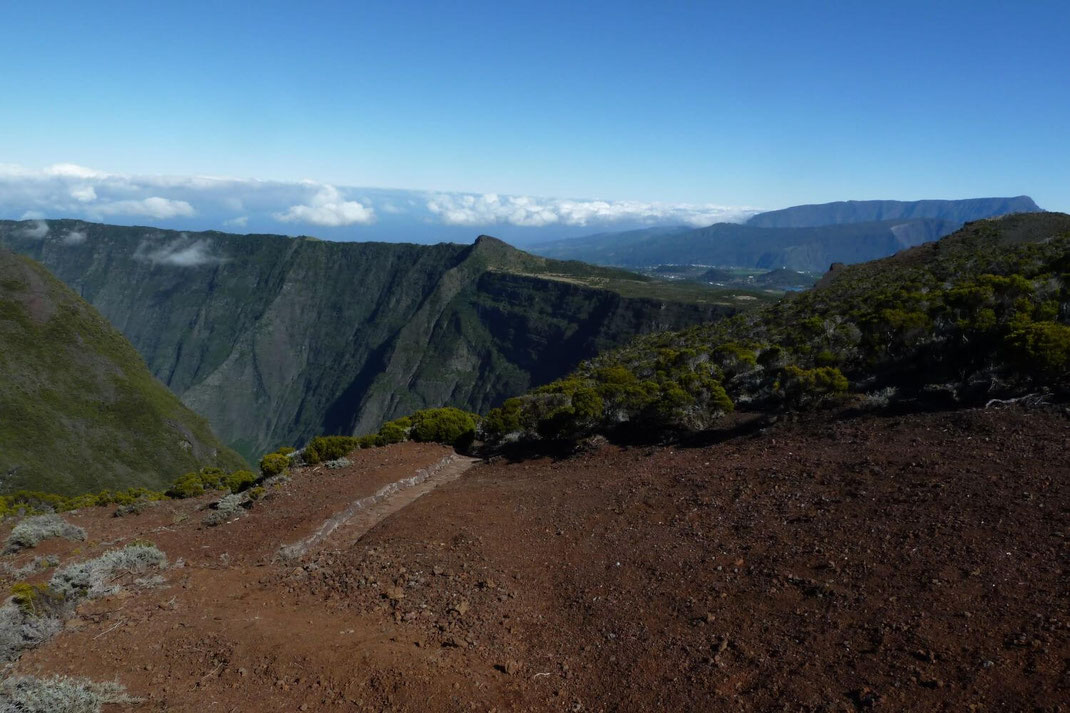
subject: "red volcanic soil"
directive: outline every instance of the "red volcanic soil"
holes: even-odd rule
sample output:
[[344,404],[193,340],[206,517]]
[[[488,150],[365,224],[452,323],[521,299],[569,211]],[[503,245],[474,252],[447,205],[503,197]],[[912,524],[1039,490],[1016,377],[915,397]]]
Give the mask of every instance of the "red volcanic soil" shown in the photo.
[[[345,471],[299,471],[281,491],[235,522],[212,528],[201,525],[208,499],[163,504],[141,515],[115,518],[101,508],[68,517],[88,530],[93,552],[139,536],[154,540],[174,562],[160,588],[133,591],[85,604],[63,633],[19,659],[17,673],[67,673],[121,682],[144,702],[130,708],[141,711],[641,711],[1064,710],[1070,697],[1070,590],[1067,576],[1070,515],[1070,421],[1063,415],[1012,407],[903,416],[811,417],[704,447],[622,448],[605,445],[568,458],[467,465],[376,505],[313,546],[300,560],[279,561],[278,547],[306,538],[351,503],[444,458],[445,449],[413,443],[356,453]],[[72,556],[77,543],[43,543],[38,549]]]

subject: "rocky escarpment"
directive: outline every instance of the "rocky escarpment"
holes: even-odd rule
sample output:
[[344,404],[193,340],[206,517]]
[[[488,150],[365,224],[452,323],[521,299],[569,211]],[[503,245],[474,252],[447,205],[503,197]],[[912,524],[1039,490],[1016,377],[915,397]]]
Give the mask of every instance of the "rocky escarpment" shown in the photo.
[[639,333],[680,327],[737,312],[743,301],[665,299],[643,284],[644,297],[626,296],[613,287],[635,277],[616,271],[536,258],[487,237],[471,245],[440,244],[431,246],[373,243],[338,243],[264,235],[194,234],[68,221],[0,223],[0,241],[39,260],[104,314],[137,348],[154,374],[207,419],[224,440],[250,458],[282,444],[300,443],[315,434],[364,432],[414,409],[447,404],[478,411],[570,371],[578,362]]

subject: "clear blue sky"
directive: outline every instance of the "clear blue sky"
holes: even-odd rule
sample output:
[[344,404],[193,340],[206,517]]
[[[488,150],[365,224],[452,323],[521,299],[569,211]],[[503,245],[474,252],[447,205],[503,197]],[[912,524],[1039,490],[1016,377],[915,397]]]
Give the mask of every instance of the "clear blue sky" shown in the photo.
[[1070,210],[1070,2],[591,2],[120,2],[81,2],[4,2],[0,14],[4,37],[0,47],[0,162],[35,167],[71,162],[114,173],[221,175],[283,180],[312,179],[332,184],[658,201],[710,202],[767,208],[851,198],[947,198],[1028,193],[1044,208]]

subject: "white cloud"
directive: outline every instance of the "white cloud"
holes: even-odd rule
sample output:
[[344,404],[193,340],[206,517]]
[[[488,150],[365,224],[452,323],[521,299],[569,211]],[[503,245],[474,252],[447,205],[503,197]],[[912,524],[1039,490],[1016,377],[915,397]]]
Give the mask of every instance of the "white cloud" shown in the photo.
[[97,199],[96,191],[92,185],[83,184],[70,187],[69,193],[72,197],[81,202],[91,202]]
[[20,232],[22,236],[34,239],[43,239],[49,234],[50,230],[49,226],[45,220],[35,220],[32,226],[23,227]]
[[156,196],[152,196],[141,200],[125,200],[96,205],[93,207],[94,211],[102,215],[136,215],[164,219],[182,216],[192,216],[195,212],[190,203],[180,200],[174,200]]
[[134,258],[157,265],[167,265],[181,267],[195,267],[212,264],[219,264],[225,262],[225,258],[213,255],[211,244],[206,239],[191,241],[184,234],[180,239],[164,245],[152,247],[147,241],[140,244],[134,254]]
[[675,204],[628,201],[549,199],[526,196],[503,196],[492,194],[434,194],[427,201],[427,209],[447,224],[476,226],[499,223],[527,227],[539,227],[556,224],[571,226],[583,226],[624,221],[657,223],[676,222],[699,226],[720,222],[741,221],[757,211],[709,204]]
[[418,241],[466,240],[468,233],[489,232],[500,226],[517,227],[504,237],[552,239],[575,233],[577,228],[624,229],[656,224],[706,225],[720,221],[740,221],[757,211],[714,204],[695,204],[549,198],[488,193],[431,193],[424,191],[343,187],[311,181],[281,182],[214,176],[113,175],[67,162],[40,169],[29,169],[18,165],[0,164],[0,218],[71,218],[99,222],[146,222],[181,229],[233,229],[256,232],[296,232],[315,225],[323,228],[324,237]]
[[316,192],[306,204],[292,205],[284,212],[274,214],[277,219],[284,222],[302,222],[323,226],[334,227],[355,224],[369,224],[375,221],[374,209],[356,201],[345,201],[338,189],[331,185],[319,184]]
[[66,245],[77,245],[83,243],[87,240],[87,234],[83,231],[70,230],[61,238],[61,242]]
[[108,174],[89,168],[70,163],[62,163],[50,166],[43,171],[45,175],[61,177],[81,178],[85,179],[92,178],[106,178]]

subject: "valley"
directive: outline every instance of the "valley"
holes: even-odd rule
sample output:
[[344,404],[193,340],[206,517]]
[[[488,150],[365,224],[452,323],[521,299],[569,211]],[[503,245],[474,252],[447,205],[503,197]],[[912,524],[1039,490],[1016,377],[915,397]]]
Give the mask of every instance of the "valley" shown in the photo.
[[[481,412],[522,391],[562,376],[583,360],[642,333],[682,327],[727,316],[772,297],[745,289],[673,284],[622,271],[534,257],[486,236],[469,245],[443,244],[428,246],[376,243],[331,243],[310,238],[212,233],[197,234],[51,220],[47,235],[37,237],[34,223],[0,222],[0,243],[40,261],[110,320],[137,349],[155,376],[206,419],[223,441],[252,461],[280,445],[299,444],[320,433],[366,433],[395,418],[427,406],[450,405]],[[71,233],[85,238],[71,244]]]

